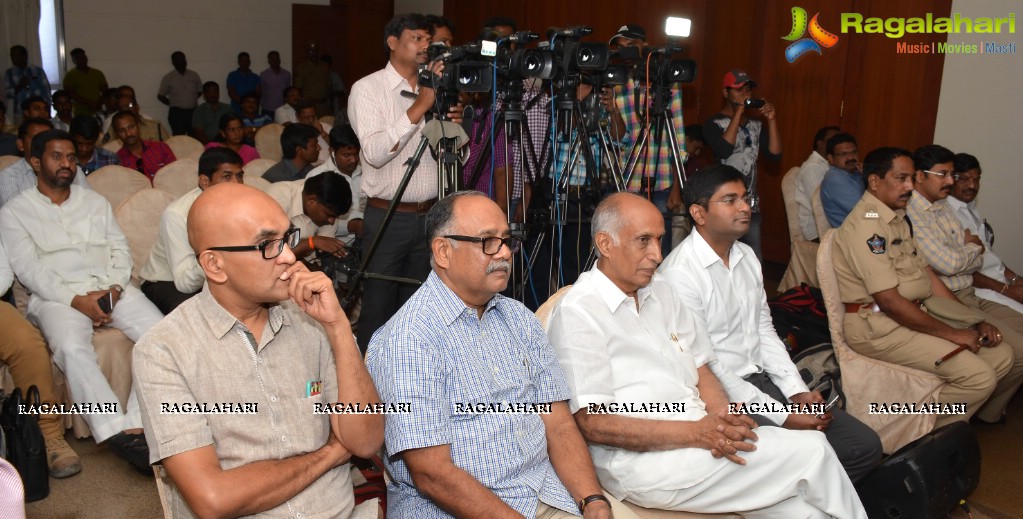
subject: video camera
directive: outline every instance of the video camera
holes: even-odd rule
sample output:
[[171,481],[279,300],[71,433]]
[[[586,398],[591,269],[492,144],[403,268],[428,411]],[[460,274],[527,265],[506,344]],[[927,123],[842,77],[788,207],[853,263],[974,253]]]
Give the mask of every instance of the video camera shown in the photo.
[[447,120],[448,110],[458,103],[458,92],[476,93],[481,92],[489,92],[493,87],[491,62],[472,60],[473,57],[480,56],[481,46],[478,42],[455,47],[449,47],[441,43],[434,43],[427,48],[428,62],[441,61],[446,67],[440,76],[436,75],[427,67],[420,70],[418,77],[419,84],[434,89],[436,93],[436,114],[442,120]]

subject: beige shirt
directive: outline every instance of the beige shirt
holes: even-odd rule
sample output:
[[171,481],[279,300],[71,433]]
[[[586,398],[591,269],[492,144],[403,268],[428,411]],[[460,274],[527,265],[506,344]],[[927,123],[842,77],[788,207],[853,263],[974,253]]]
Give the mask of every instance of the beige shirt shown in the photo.
[[894,211],[867,191],[854,207],[840,228],[836,231],[833,260],[842,301],[846,303],[874,303],[872,294],[896,287],[900,295],[909,300],[921,300],[930,296],[930,281],[923,258],[918,254],[903,210]]
[[[291,306],[273,305],[258,345],[249,331],[214,299],[207,286],[201,293],[180,305],[177,310],[158,323],[134,346],[133,361],[135,384],[152,462],[212,444],[225,471],[261,460],[279,460],[315,451],[325,445],[331,432],[328,414],[314,414],[314,405],[337,401],[336,369],[331,347],[321,327]],[[263,517],[348,518],[354,503],[348,463],[327,472],[290,500],[258,516]],[[196,404],[246,407],[254,413],[170,413]],[[179,491],[171,486],[171,509],[174,517],[194,517]]]
[[160,281],[173,281],[177,290],[185,294],[199,291],[205,280],[205,274],[195,257],[195,253],[188,242],[187,227],[187,216],[192,205],[203,190],[197,187],[169,205],[161,216],[159,232],[151,250],[151,253],[147,262],[140,272],[140,277],[144,280],[153,282]]

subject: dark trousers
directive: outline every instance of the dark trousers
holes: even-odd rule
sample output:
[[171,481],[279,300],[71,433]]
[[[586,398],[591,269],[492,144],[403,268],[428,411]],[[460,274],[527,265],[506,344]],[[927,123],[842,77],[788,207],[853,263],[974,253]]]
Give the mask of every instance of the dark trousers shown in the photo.
[[170,281],[159,281],[155,282],[145,281],[141,284],[140,288],[144,295],[165,315],[170,313],[181,304],[199,292],[190,293],[186,294],[178,291],[174,283]]
[[[881,442],[877,433],[855,418],[837,407],[832,407],[833,420],[824,432],[829,442],[852,482],[854,483],[871,471],[880,461],[883,454]],[[765,372],[747,376],[745,380],[779,402],[784,403],[790,402]],[[777,425],[759,415],[750,416],[761,426],[773,426]]]
[[173,135],[187,135],[192,127],[192,117],[195,109],[185,109],[174,107],[170,107],[168,111],[168,120]]
[[[429,245],[425,232],[425,214],[395,212],[374,255],[367,266],[368,273],[396,276],[425,281],[431,270]],[[363,283],[362,308],[357,331],[357,339],[361,350],[365,352],[375,331],[383,326],[413,294],[420,287],[412,284],[366,278]],[[363,226],[363,242],[367,248],[380,230],[386,210],[381,208],[366,207]]]
[[527,273],[528,278],[525,290],[525,305],[534,311],[547,300],[555,288],[574,283],[585,268],[591,249],[591,223],[592,209],[586,204],[580,204],[577,197],[569,195],[564,225],[553,224],[545,227],[544,233],[534,232],[527,239],[526,256],[535,254],[536,258],[528,257],[534,266]]

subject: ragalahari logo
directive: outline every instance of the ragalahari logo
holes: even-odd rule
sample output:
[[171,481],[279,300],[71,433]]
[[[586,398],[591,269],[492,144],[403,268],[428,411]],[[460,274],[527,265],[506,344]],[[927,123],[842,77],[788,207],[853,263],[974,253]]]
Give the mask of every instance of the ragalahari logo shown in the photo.
[[[815,52],[820,56],[823,48],[832,48],[839,40],[837,35],[822,28],[818,20],[819,13],[815,14],[808,24],[807,12],[802,8],[797,6],[792,8],[792,25],[791,32],[781,39],[794,42],[785,49],[785,57],[789,63],[793,63],[808,52]],[[808,28],[810,38],[802,38]]]

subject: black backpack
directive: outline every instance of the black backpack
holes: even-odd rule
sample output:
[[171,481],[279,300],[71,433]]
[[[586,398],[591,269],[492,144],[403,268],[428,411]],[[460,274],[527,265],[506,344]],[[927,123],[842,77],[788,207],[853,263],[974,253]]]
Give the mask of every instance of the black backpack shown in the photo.
[[6,439],[7,459],[18,471],[23,483],[26,503],[46,498],[49,493],[49,479],[47,457],[45,442],[35,414],[22,413],[22,406],[40,406],[40,399],[38,388],[33,385],[27,391],[24,400],[20,389],[16,388],[4,402],[0,418],[0,426]]

